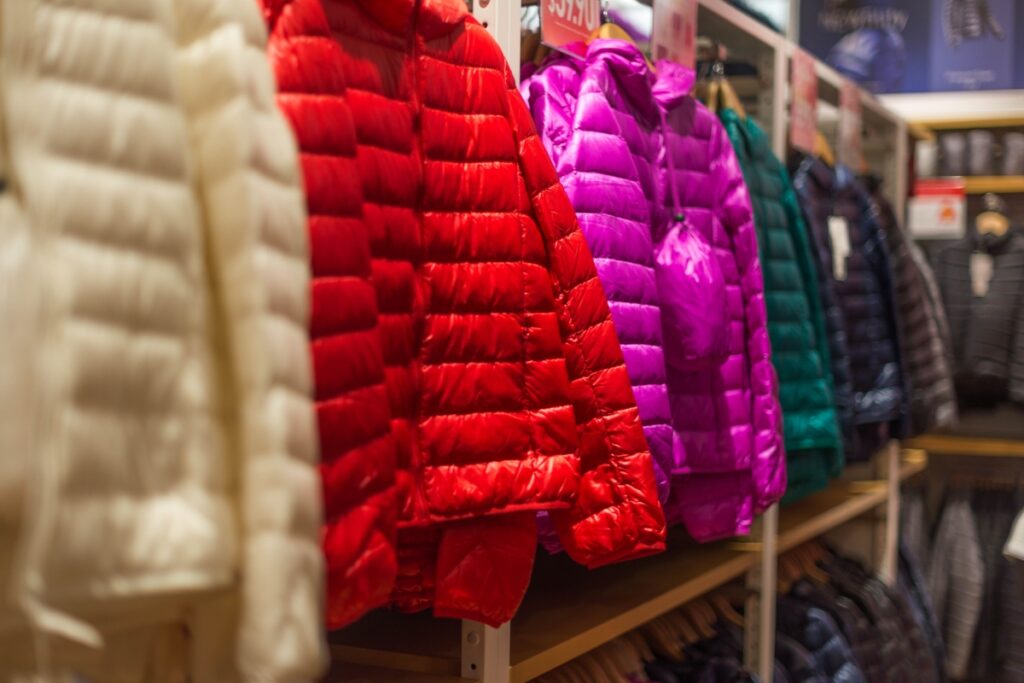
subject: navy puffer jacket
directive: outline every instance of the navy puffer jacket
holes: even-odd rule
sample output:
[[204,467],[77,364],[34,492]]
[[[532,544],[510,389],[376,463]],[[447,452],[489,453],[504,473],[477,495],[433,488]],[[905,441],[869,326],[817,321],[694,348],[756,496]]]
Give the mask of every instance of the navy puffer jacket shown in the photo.
[[[819,251],[819,265],[830,278],[841,308],[848,346],[853,393],[852,399],[853,421],[860,435],[877,432],[862,427],[892,423],[891,436],[900,436],[904,429],[902,422],[907,412],[901,366],[889,252],[878,219],[878,209],[865,189],[845,166],[833,168],[816,158],[806,158],[800,164],[794,182],[812,230],[819,245],[828,245]],[[848,231],[850,251],[845,261],[845,277],[834,278],[832,247],[829,224],[832,217],[843,218]],[[865,441],[847,455],[865,460],[878,444]]]

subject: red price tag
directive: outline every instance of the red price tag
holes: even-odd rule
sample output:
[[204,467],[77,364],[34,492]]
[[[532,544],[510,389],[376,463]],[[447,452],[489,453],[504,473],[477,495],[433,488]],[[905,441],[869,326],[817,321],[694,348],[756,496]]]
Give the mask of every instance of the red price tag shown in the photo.
[[817,99],[818,82],[814,59],[807,52],[797,49],[792,55],[791,74],[790,140],[793,147],[813,154],[818,123],[817,116],[818,97]]
[[839,137],[839,147],[837,151],[837,161],[855,170],[859,170],[862,163],[862,112],[860,91],[854,83],[845,79],[840,87]]
[[697,4],[696,0],[654,0],[653,16],[652,54],[655,60],[666,59],[695,69]]
[[541,0],[540,8],[541,28],[541,39],[547,45],[553,48],[581,55],[585,53],[587,43],[593,33],[599,28],[601,19],[601,9],[600,0]]

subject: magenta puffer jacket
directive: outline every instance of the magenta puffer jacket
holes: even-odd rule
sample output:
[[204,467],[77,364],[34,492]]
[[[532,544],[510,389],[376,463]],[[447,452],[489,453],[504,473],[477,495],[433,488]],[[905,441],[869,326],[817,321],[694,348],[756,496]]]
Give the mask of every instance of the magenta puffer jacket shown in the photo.
[[623,354],[646,437],[655,462],[655,473],[662,504],[668,501],[671,471],[682,456],[673,456],[673,448],[683,446],[673,438],[667,388],[652,233],[660,206],[654,191],[655,179],[650,160],[655,157],[658,142],[634,119],[609,107],[601,85],[606,65],[602,59],[587,62],[561,57],[521,85],[543,141],[576,212],[579,224],[594,258]]
[[[689,94],[695,81],[693,71],[666,61],[658,63],[653,93],[667,121],[666,146],[673,168],[663,165],[658,169],[663,185],[675,188],[688,222],[714,246],[727,287],[727,305],[730,323],[727,357],[716,365],[672,372],[668,377],[673,423],[683,438],[692,475],[673,491],[683,505],[713,511],[718,487],[738,493],[742,467],[749,463],[753,477],[753,504],[757,513],[779,500],[785,490],[786,480],[781,407],[778,398],[778,381],[771,359],[762,274],[750,200],[740,166],[721,121]],[[662,193],[663,201],[673,201],[669,188]]]
[[[695,539],[709,540],[747,532],[754,513],[780,498],[786,484],[776,377],[771,363],[761,276],[751,210],[741,173],[725,132],[714,116],[686,94],[693,82],[692,73],[668,63],[659,66],[657,79],[649,70],[642,54],[631,44],[615,40],[596,40],[590,45],[584,62],[558,55],[522,86],[541,134],[572,199],[595,257],[610,257],[632,264],[624,269],[599,262],[599,273],[610,300],[632,305],[618,296],[627,280],[664,283],[672,278],[654,278],[655,259],[630,256],[639,245],[655,254],[672,249],[679,236],[671,221],[679,213],[685,216],[684,230],[697,230],[711,249],[724,280],[728,327],[723,347],[714,359],[680,364],[679,337],[671,323],[692,312],[670,291],[644,289],[660,307],[663,355],[673,361],[664,365],[672,430],[671,493],[665,509],[672,523],[682,521]],[[628,321],[614,318],[623,346],[637,339],[631,335],[642,329],[636,317]]]

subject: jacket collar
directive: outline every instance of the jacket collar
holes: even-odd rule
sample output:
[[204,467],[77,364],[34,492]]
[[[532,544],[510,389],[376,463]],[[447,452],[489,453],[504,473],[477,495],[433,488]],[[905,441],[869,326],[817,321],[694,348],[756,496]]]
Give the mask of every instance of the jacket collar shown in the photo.
[[992,233],[978,234],[976,230],[971,230],[969,233],[972,250],[977,250],[989,254],[996,255],[1006,250],[1012,240],[1013,234],[1013,229],[1011,228],[1001,235],[996,235]]
[[464,21],[470,13],[463,0],[357,0],[363,11],[391,33],[400,35],[409,31],[416,22],[419,29],[430,37],[447,33]]

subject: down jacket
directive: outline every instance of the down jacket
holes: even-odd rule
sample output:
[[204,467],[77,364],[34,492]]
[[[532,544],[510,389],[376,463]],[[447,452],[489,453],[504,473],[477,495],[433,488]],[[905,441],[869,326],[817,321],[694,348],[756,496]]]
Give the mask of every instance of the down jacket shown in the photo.
[[848,643],[832,618],[822,610],[794,597],[780,597],[777,602],[777,627],[780,633],[796,641],[813,655],[818,670],[824,673],[830,683],[868,683],[866,678],[854,659]]
[[[652,464],[608,306],[587,245],[498,46],[458,0],[323,0],[319,2],[267,0],[263,12],[280,39],[295,34],[295,52],[272,55],[278,73],[290,72],[288,92],[308,95],[294,98],[289,115],[306,150],[323,159],[306,182],[336,204],[328,208],[359,218],[368,238],[391,431],[396,448],[397,574],[392,597],[401,609],[414,610],[434,605],[435,614],[498,624],[511,618],[528,584],[536,543],[536,512],[548,509],[563,545],[575,560],[593,567],[658,551],[665,539]],[[328,557],[331,574],[346,583],[349,567],[334,561],[372,562],[366,552],[389,553],[386,518],[374,523],[375,504],[364,496],[347,502],[341,489],[328,492],[327,509],[345,510],[372,543],[347,538],[341,516]],[[382,492],[388,480],[378,453],[357,448],[352,425],[322,418],[321,435],[352,468],[378,475]],[[331,231],[313,243],[313,259],[343,257],[353,252],[348,230]],[[325,292],[324,315],[344,319],[354,301]],[[358,610],[335,604],[340,624],[378,601],[357,594]],[[346,195],[350,178],[338,178],[354,145],[357,194]],[[334,377],[336,358],[325,358],[316,379]],[[351,273],[365,273],[346,261]]]
[[820,243],[829,247],[820,251],[819,268],[833,276],[833,247],[830,237],[830,218],[842,218],[848,232],[850,250],[846,260],[846,273],[844,278],[831,278],[843,313],[843,323],[847,336],[853,392],[853,421],[858,429],[856,450],[847,453],[848,459],[865,459],[871,456],[888,435],[898,437],[901,433],[905,399],[888,250],[878,222],[877,208],[849,170],[842,166],[831,168],[823,160],[808,157],[799,169],[795,183],[801,194],[810,225]]
[[957,406],[953,382],[952,353],[947,319],[934,274],[919,246],[905,234],[895,215],[891,205],[881,192],[881,180],[874,175],[864,180],[879,210],[879,222],[890,250],[895,300],[897,308],[902,357],[910,387],[910,424],[914,433],[922,433],[933,429],[952,426],[957,421]]
[[530,108],[539,133],[578,216],[578,220],[596,262],[598,273],[606,293],[647,438],[656,465],[662,502],[666,501],[674,463],[686,461],[684,453],[673,455],[673,447],[682,449],[682,443],[673,437],[666,381],[666,367],[662,341],[661,300],[658,293],[655,260],[655,235],[665,235],[665,218],[659,204],[654,174],[659,142],[656,132],[643,129],[641,122],[631,116],[621,92],[603,87],[609,76],[608,62],[596,49],[586,61],[561,57],[551,60],[538,74],[523,82],[520,89]]
[[[638,399],[651,399],[649,417],[660,420],[662,407],[670,407],[674,442],[669,465],[673,478],[668,514],[671,521],[684,521],[690,534],[702,541],[746,532],[755,502],[763,508],[779,497],[785,484],[775,377],[769,365],[770,349],[764,330],[763,301],[748,201],[737,166],[716,163],[732,150],[716,120],[684,96],[690,76],[667,64],[659,68],[662,80],[657,82],[637,48],[621,40],[594,40],[583,62],[558,55],[522,86],[544,140],[583,219],[588,238],[599,255],[607,289],[618,302],[620,337],[644,343],[633,356],[634,380],[659,382],[638,392]],[[660,360],[685,356],[671,321],[687,313],[660,285],[654,254],[678,238],[668,227],[676,209],[670,182],[674,182],[689,229],[700,230],[725,276],[728,289],[730,337],[720,359],[701,367]],[[657,394],[663,376],[669,387],[667,406]],[[699,188],[683,186],[687,173],[702,180]],[[660,327],[651,331],[652,314],[660,301]]]
[[[355,127],[340,67],[340,49],[332,37],[320,0],[295,0],[289,3],[264,4],[270,35],[268,51],[278,82],[277,102],[297,134],[305,183],[312,271],[310,336],[315,378],[325,516],[322,540],[327,566],[327,624],[338,629],[369,610],[388,602],[397,571],[396,538],[397,501],[395,483],[396,460],[384,374],[383,350],[378,324],[377,300],[371,279],[370,237],[362,209]],[[315,80],[308,64],[319,63],[325,76]]]
[[[674,193],[678,198],[689,225],[698,231],[712,247],[726,281],[729,319],[728,356],[716,365],[669,373],[669,388],[674,427],[682,434],[686,451],[688,476],[678,491],[678,501],[687,506],[703,505],[711,509],[729,500],[728,491],[741,490],[741,476],[733,463],[749,462],[753,473],[755,513],[780,500],[786,489],[785,456],[777,377],[772,363],[764,297],[764,288],[750,201],[741,170],[725,130],[717,118],[691,95],[695,73],[671,62],[658,62],[653,94],[666,120],[665,153],[674,163],[659,165],[662,204],[674,211]],[[643,64],[635,47],[625,46],[634,70]]]
[[[973,232],[963,239],[946,247],[935,257],[935,270],[950,323],[957,393],[965,406],[989,406],[1007,399],[1024,404],[1024,326],[1021,313],[1024,309],[1024,238],[1012,231],[1000,236],[989,234],[979,236]],[[984,297],[973,296],[971,281],[971,254],[976,251],[991,256],[993,264],[990,285]]]
[[[37,393],[26,406],[0,406],[5,416],[19,414],[30,449],[23,454],[24,515],[5,516],[0,532],[0,555],[18,558],[3,588],[17,603],[0,611],[0,679],[19,667],[75,670],[90,679],[109,681],[313,681],[323,667],[319,481],[306,330],[308,270],[300,178],[293,140],[273,101],[274,85],[263,55],[266,35],[256,7],[246,0],[23,0],[0,4],[7,191],[20,202],[31,237],[36,278],[16,284],[38,303],[37,317],[6,323],[30,325],[34,347],[24,358]],[[48,661],[30,662],[42,650]]]
[[765,283],[765,295],[774,363],[780,382],[780,400],[783,411],[788,485],[785,501],[794,501],[825,487],[829,478],[837,476],[843,467],[842,444],[834,405],[826,329],[817,284],[817,273],[805,227],[788,174],[773,152],[768,138],[752,119],[742,117],[732,109],[724,109],[720,115],[740,162],[751,197]]

